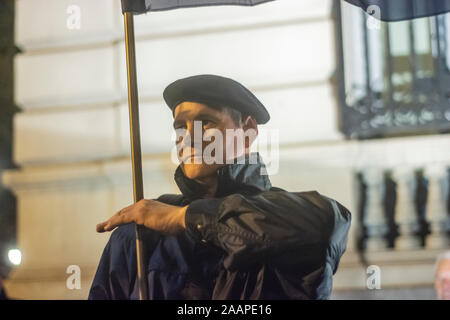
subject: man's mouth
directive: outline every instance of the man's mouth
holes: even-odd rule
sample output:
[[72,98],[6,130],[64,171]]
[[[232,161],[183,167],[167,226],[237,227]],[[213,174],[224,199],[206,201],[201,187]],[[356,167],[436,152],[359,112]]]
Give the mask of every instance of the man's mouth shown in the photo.
[[181,161],[184,163],[188,162],[189,163],[201,163],[203,159],[201,154],[188,154],[188,155],[181,158]]

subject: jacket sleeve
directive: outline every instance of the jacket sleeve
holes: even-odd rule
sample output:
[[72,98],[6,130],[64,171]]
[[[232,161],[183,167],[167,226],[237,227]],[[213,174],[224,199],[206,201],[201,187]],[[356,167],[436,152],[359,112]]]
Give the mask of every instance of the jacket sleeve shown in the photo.
[[[308,260],[311,250],[321,249],[324,256],[333,232],[337,207],[333,207],[328,198],[321,196],[317,191],[296,193],[287,192],[281,189],[271,190],[254,195],[233,194],[222,198],[201,199],[191,202],[186,211],[186,233],[196,240],[214,245],[226,251],[227,256],[223,263],[226,269],[244,268],[258,262],[265,261],[276,261],[277,256],[284,257],[285,264],[289,264],[289,259],[285,259],[286,255],[296,261],[303,260]],[[350,215],[346,209],[346,212],[337,212],[349,225]]]

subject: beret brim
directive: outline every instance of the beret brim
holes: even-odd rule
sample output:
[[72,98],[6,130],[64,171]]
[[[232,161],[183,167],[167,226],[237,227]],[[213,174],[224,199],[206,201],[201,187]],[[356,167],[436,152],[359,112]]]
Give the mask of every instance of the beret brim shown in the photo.
[[167,86],[163,92],[163,96],[165,101],[173,113],[176,107],[181,103],[187,101],[205,104],[219,105],[223,105],[239,111],[244,114],[250,115],[254,117],[258,124],[264,124],[270,120],[270,115],[264,106],[252,92],[238,82],[232,79],[216,75],[206,74],[201,75],[197,75],[177,80]]

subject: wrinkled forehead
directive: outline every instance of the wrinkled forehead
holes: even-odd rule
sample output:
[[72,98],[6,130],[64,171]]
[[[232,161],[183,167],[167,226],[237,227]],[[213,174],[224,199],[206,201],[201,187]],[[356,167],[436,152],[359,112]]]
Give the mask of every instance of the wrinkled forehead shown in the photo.
[[186,101],[181,103],[176,106],[173,113],[174,119],[185,119],[194,120],[202,116],[211,116],[220,119],[223,113],[221,111],[202,103]]

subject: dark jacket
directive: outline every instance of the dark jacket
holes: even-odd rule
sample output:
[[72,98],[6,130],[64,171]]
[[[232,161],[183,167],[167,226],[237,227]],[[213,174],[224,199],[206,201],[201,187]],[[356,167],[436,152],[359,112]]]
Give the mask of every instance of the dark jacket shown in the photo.
[[[332,288],[332,276],[337,270],[340,258],[345,251],[351,216],[349,211],[339,203],[314,191],[302,192],[290,192],[271,186],[268,176],[260,173],[264,165],[259,156],[256,164],[247,163],[226,165],[218,170],[218,189],[215,198],[201,199],[205,192],[201,185],[185,176],[179,166],[175,173],[175,180],[181,191],[182,195],[164,194],[156,200],[179,206],[189,205],[186,214],[186,231],[176,236],[165,236],[145,228],[144,243],[146,256],[149,293],[149,299],[329,299]],[[136,262],[134,223],[119,227],[113,232],[101,258],[89,295],[89,299],[137,299]]]

